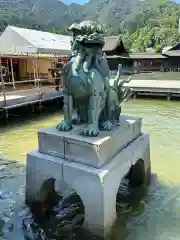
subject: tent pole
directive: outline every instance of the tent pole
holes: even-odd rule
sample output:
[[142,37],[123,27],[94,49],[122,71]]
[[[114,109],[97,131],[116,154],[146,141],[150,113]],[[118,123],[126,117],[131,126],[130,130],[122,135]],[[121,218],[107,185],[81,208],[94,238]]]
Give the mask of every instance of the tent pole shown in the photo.
[[36,88],[36,75],[35,64],[35,60],[33,60],[33,66],[34,80],[34,84]]
[[3,85],[4,83],[4,81],[2,73],[2,64],[1,66],[2,62],[1,57],[0,59],[0,69],[1,81]]
[[38,60],[36,61],[37,63],[37,73],[38,83],[38,87],[40,87],[40,78],[39,80],[40,74],[40,62],[39,53],[38,56]]
[[53,69],[53,58],[51,61],[51,69]]
[[26,70],[25,73],[26,71],[26,75],[25,80],[27,80],[27,73],[28,69],[27,64],[27,60],[25,60],[26,65],[25,63]]
[[11,67],[11,72],[12,78],[13,88],[15,89],[16,88],[15,85],[15,81],[13,68],[13,64],[12,59],[10,59]]
[[37,58],[35,61],[35,67],[36,81],[36,86],[38,86],[38,71],[37,62]]
[[37,62],[36,61],[38,60],[34,60],[35,66],[35,71],[36,79],[35,84],[37,88],[37,81],[38,77],[37,70]]
[[41,62],[40,61],[40,57],[38,53],[38,86],[40,90],[40,103],[41,105],[41,101],[43,97],[43,87],[41,81],[40,77],[39,79],[40,75],[40,66]]
[[9,63],[7,58],[7,64],[8,76],[8,80],[10,83],[10,79],[9,68]]
[[4,101],[4,105],[6,105],[6,98],[5,85],[4,79],[2,73],[2,67],[1,62],[2,64],[2,60],[0,57],[0,73],[1,81],[3,85],[3,91],[4,89],[3,93]]
[[[38,78],[40,81],[39,76],[40,78],[40,58],[38,54],[38,57],[37,68]],[[39,81],[38,82],[39,84]]]

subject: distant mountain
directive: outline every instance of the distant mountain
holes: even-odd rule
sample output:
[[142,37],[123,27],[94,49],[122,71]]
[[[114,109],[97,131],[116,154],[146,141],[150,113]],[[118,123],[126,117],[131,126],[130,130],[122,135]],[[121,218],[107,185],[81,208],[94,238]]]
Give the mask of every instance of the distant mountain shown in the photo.
[[16,26],[62,33],[67,34],[66,27],[74,22],[79,22],[86,19],[95,20],[104,25],[107,31],[107,35],[113,35],[122,34],[125,42],[129,48],[132,46],[138,49],[142,47],[144,48],[148,46],[153,37],[156,39],[157,44],[166,45],[171,41],[172,44],[179,40],[178,27],[178,22],[180,14],[180,5],[174,2],[170,2],[166,0],[90,0],[87,4],[83,5],[75,4],[67,5],[58,0],[0,0],[0,31],[3,31],[7,25],[14,25]]

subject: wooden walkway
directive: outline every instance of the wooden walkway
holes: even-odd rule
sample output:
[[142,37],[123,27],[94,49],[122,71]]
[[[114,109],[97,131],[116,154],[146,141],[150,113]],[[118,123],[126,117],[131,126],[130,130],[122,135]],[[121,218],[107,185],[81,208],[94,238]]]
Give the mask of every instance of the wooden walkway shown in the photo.
[[[47,85],[36,86],[36,88],[33,84],[30,88],[26,89],[26,87],[22,88],[12,89],[7,89],[6,91],[1,88],[0,95],[0,116],[5,110],[7,115],[7,110],[18,108],[29,105],[40,104],[44,102],[63,98],[63,89],[61,84],[60,92],[55,90],[55,86],[45,84]],[[174,97],[180,99],[180,81],[172,80],[133,80],[124,86],[130,86],[133,90],[133,95],[136,96],[166,97],[168,100]]]
[[26,105],[31,105],[29,104],[44,102],[50,100],[54,100],[62,97],[63,96],[63,92],[62,90],[58,91],[56,91],[50,87],[43,87],[42,89],[38,88],[31,89],[25,90],[16,90],[4,95],[2,93],[0,96],[0,109],[11,109],[19,107]]
[[[39,79],[37,80],[35,85],[35,80],[29,81],[24,81],[24,83],[20,82],[14,87],[10,84],[9,83],[3,84],[1,82],[0,91],[0,117],[5,115],[8,119],[8,116],[9,110],[14,110],[17,108],[26,107],[32,104],[33,108],[37,103],[40,107],[40,105],[46,102],[47,102],[64,98],[63,97],[63,90],[62,85],[59,85],[55,86],[46,82],[44,85],[43,82],[44,80]],[[60,91],[58,91],[54,88],[58,87]]]
[[172,80],[133,80],[129,83],[124,85],[131,87],[135,96],[141,95],[142,96],[152,96],[161,97],[163,96],[169,98],[167,99],[171,99],[173,97],[179,98],[180,100],[180,81]]

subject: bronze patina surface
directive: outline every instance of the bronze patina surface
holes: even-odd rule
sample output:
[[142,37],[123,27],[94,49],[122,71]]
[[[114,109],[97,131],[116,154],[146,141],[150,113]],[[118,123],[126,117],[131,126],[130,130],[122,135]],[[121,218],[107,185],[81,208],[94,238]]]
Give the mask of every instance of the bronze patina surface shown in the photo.
[[[120,80],[122,65],[118,66],[117,74],[115,78],[110,77],[109,69],[105,53],[102,50],[105,43],[104,37],[102,35],[104,31],[101,26],[92,21],[85,21],[79,24],[73,24],[69,29],[72,33],[72,47],[71,56],[68,62],[64,67],[65,88],[64,91],[64,120],[57,125],[57,129],[61,131],[69,131],[74,124],[88,123],[86,128],[82,133],[86,136],[97,136],[100,130],[111,130],[115,125],[119,125],[119,118],[121,111],[121,102],[128,98],[131,93],[131,89],[122,85],[126,82],[130,82],[131,78],[127,80]],[[76,117],[73,117],[74,109],[76,113]]]

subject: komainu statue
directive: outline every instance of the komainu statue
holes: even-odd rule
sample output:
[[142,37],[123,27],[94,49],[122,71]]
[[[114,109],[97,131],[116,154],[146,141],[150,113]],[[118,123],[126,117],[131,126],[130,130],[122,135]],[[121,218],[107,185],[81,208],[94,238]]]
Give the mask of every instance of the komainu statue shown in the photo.
[[[91,21],[85,21],[79,24],[74,24],[68,29],[72,32],[71,53],[69,61],[64,67],[64,78],[65,82],[64,91],[64,120],[57,125],[57,129],[60,131],[68,131],[72,128],[73,124],[87,123],[87,128],[82,131],[83,135],[88,136],[97,136],[100,130],[106,130],[110,131],[115,125],[119,125],[119,118],[121,111],[121,103],[131,95],[131,89],[123,86],[124,82],[129,82],[131,79],[120,81],[122,69],[121,65],[119,65],[117,74],[115,78],[110,78],[109,69],[105,53],[103,53],[103,48],[105,41],[102,35],[104,32],[101,26]],[[74,109],[77,115],[73,116]]]

